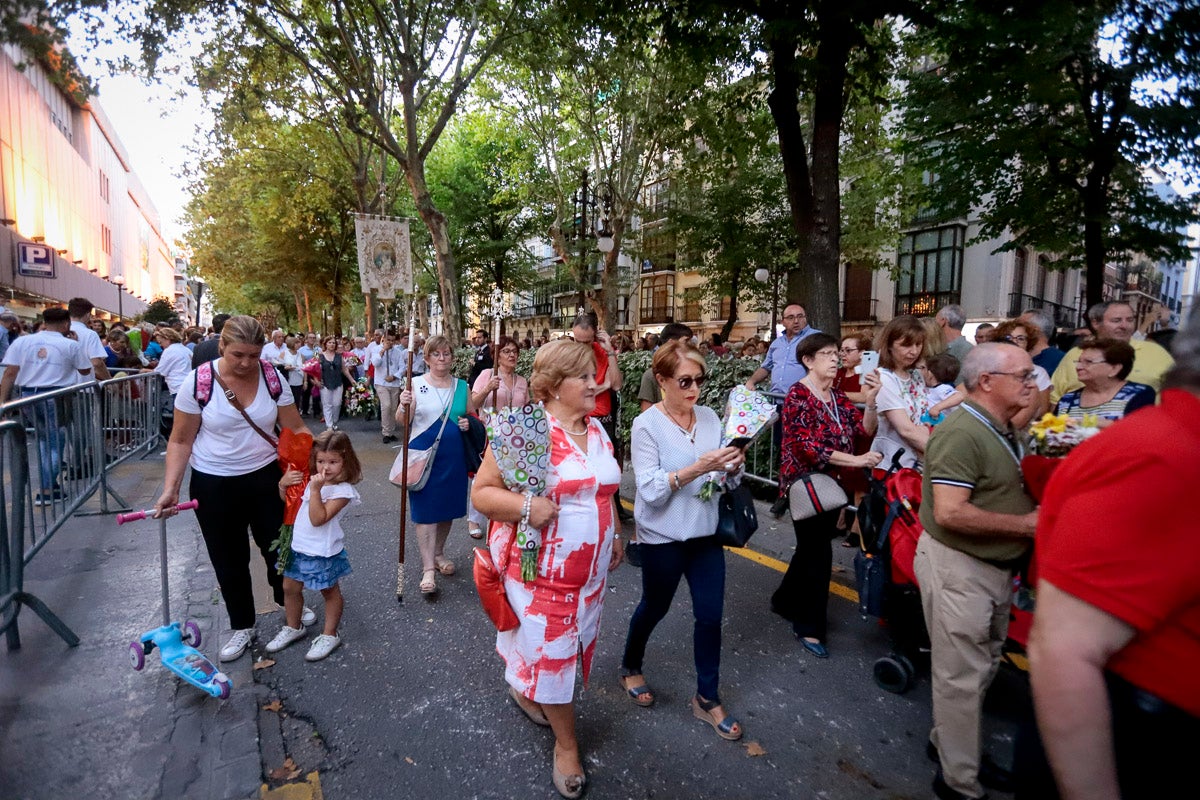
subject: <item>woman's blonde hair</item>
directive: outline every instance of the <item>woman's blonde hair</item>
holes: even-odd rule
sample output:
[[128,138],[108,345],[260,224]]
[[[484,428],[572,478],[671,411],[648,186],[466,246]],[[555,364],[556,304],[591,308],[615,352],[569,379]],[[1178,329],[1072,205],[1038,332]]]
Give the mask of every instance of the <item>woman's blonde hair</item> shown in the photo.
[[927,359],[946,351],[947,347],[945,336],[935,317],[922,317],[918,318],[926,333],[923,349],[922,358]]
[[229,318],[225,323],[221,331],[219,343],[221,350],[230,345],[237,344],[243,344],[261,347],[265,344],[265,332],[258,320],[248,315],[237,315]]
[[182,343],[182,337],[180,333],[174,329],[167,326],[156,331],[155,336],[166,338],[172,343]]
[[594,372],[596,368],[595,357],[591,345],[564,339],[560,339],[543,345],[538,349],[534,360],[530,382],[531,394],[536,401],[544,402],[551,398],[564,379],[581,375],[590,370]]

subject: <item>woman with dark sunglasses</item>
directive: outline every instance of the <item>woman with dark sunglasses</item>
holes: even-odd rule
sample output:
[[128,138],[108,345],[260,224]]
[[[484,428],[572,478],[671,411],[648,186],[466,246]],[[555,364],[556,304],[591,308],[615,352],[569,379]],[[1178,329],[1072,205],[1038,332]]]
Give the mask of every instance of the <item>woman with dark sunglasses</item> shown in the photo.
[[687,578],[694,615],[694,655],[697,674],[697,691],[691,702],[694,716],[712,726],[720,738],[734,741],[743,735],[742,725],[722,708],[718,690],[725,569],[724,552],[716,537],[719,491],[701,500],[701,490],[706,481],[725,475],[728,486],[739,482],[745,454],[739,447],[721,447],[721,423],[712,409],[697,405],[707,366],[698,349],[686,341],[674,340],[659,347],[651,366],[663,397],[634,420],[631,433],[632,459],[637,488],[634,513],[640,545],[643,595],[631,619],[619,680],[632,701],[643,708],[653,705],[656,699],[641,670],[649,636],[670,608],[681,578]]

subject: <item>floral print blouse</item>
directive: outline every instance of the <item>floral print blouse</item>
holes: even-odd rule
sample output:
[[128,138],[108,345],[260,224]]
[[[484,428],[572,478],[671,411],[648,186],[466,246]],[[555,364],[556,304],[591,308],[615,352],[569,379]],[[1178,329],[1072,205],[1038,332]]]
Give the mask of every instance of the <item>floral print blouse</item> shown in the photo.
[[811,392],[805,384],[798,382],[792,386],[784,401],[782,415],[783,424],[780,481],[781,490],[786,490],[800,475],[815,471],[833,473],[828,461],[832,452],[855,453],[855,437],[866,436],[861,412],[839,388],[831,389],[831,402],[827,404]]

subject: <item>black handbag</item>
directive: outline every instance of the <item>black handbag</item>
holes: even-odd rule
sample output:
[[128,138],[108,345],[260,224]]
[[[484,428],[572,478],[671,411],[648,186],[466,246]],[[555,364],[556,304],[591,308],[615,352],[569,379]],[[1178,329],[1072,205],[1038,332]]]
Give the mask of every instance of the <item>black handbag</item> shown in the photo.
[[466,418],[468,422],[468,429],[463,434],[463,448],[465,464],[468,475],[474,476],[480,467],[487,447],[487,427],[475,414],[468,414]]
[[718,520],[716,535],[719,543],[726,546],[743,548],[758,527],[754,497],[746,486],[740,485],[734,488],[727,488],[720,497]]

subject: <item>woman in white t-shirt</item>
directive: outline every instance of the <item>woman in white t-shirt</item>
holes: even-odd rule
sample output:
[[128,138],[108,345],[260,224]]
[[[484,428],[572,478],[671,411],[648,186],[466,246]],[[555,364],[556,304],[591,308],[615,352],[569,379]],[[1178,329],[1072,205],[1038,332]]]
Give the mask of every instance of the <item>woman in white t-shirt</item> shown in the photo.
[[929,436],[929,428],[920,421],[929,408],[926,384],[917,366],[922,356],[926,339],[926,329],[915,316],[903,315],[890,320],[877,337],[876,344],[879,354],[880,389],[877,397],[878,429],[869,450],[883,454],[880,468],[889,468],[894,456],[902,447],[905,451],[900,461],[901,466],[915,467],[923,458]]
[[[260,357],[265,336],[262,326],[251,316],[233,316],[225,323],[220,337],[220,358],[200,366],[186,377],[176,397],[174,430],[167,447],[164,490],[155,507],[156,517],[174,515],[185,470],[192,466],[188,495],[199,502],[196,515],[228,611],[233,634],[220,653],[221,662],[240,658],[254,637],[255,611],[249,567],[248,528],[266,564],[268,578],[276,603],[283,604],[282,576],[276,572],[276,555],[269,549],[282,524],[284,508],[277,486],[282,474],[277,458],[277,446],[269,437],[277,425],[297,432],[306,431],[291,395],[272,366],[262,364]],[[199,371],[211,374],[211,384],[202,379],[196,390]],[[305,625],[315,621],[315,613],[305,608]],[[226,398],[224,386],[234,393],[236,406]]]
[[155,333],[155,339],[163,349],[162,353],[153,371],[163,376],[168,394],[162,400],[161,411],[161,431],[165,438],[169,439],[173,428],[173,413],[175,397],[191,370],[192,353],[182,344],[182,336],[172,328],[163,328]]

